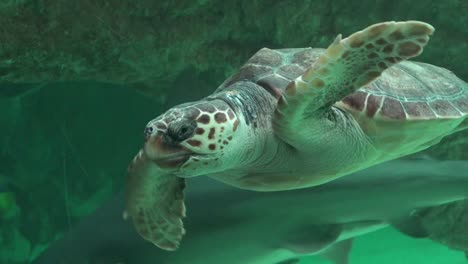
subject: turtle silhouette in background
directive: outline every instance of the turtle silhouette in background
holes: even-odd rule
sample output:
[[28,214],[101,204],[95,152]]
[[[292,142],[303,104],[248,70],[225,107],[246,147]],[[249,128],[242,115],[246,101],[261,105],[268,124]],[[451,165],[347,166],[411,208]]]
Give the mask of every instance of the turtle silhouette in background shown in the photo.
[[[257,52],[239,71],[229,78],[212,94],[198,101],[175,106],[148,123],[144,131],[145,139],[144,146],[130,164],[127,188],[127,209],[124,215],[132,219],[138,233],[145,239],[166,250],[174,250],[178,248],[185,232],[182,220],[185,215],[183,191],[186,177],[208,176],[236,187],[258,191],[281,191],[315,186],[379,163],[423,150],[439,142],[443,137],[467,127],[468,101],[468,85],[448,70],[423,63],[404,61],[420,54],[434,30],[430,24],[416,21],[377,23],[344,39],[339,35],[327,49],[307,48],[273,50],[264,48]],[[208,199],[205,206],[211,206]]]

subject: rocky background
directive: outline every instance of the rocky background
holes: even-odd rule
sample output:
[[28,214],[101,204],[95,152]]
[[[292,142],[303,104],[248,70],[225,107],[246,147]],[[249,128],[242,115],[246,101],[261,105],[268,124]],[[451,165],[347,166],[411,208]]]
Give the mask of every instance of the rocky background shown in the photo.
[[61,0],[3,0],[0,5],[0,81],[20,83],[40,83],[54,81],[79,81],[86,80],[124,84],[134,84],[155,94],[173,95],[178,93],[168,93],[171,87],[188,85],[179,81],[184,78],[202,79],[206,82],[203,86],[191,87],[192,92],[208,92],[256,51],[263,47],[277,48],[288,47],[327,47],[338,33],[342,33],[346,36],[373,23],[388,20],[420,20],[429,22],[434,25],[437,31],[430,45],[419,59],[451,69],[461,76],[468,76],[466,55],[468,51],[468,2],[464,0],[400,0],[396,1],[376,0],[347,1],[343,0],[326,1],[312,0],[244,0],[236,1],[202,0],[155,1],[145,0],[98,1],[88,0],[75,1]]
[[[0,263],[26,263],[63,232],[69,229],[81,218],[99,206],[101,202],[123,186],[126,166],[142,143],[142,130],[146,122],[171,105],[207,95],[256,51],[263,47],[275,48],[296,47],[326,47],[339,32],[346,36],[373,23],[388,20],[421,20],[433,24],[437,31],[424,53],[418,60],[449,68],[464,80],[468,79],[468,1],[464,0],[362,0],[358,1],[278,0],[241,0],[237,1],[203,0],[154,1],[147,0],[96,1],[90,0],[0,0]],[[428,151],[433,157],[444,159],[468,159],[466,140],[468,133],[458,133]],[[457,226],[457,220],[468,212],[465,202],[421,214],[428,228],[437,228],[433,216],[444,210],[456,212],[444,225]],[[452,244],[448,233],[436,232],[433,239],[458,249],[460,243]]]

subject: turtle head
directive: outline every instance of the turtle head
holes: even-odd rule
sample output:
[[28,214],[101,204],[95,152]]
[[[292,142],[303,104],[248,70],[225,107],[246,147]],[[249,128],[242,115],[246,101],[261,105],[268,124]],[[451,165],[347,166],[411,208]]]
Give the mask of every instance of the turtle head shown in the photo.
[[147,125],[144,131],[145,139],[144,150],[147,156],[163,169],[172,170],[184,177],[196,176],[206,174],[223,170],[229,167],[229,161],[225,158],[232,155],[227,155],[236,151],[232,149],[239,137],[239,126],[240,122],[235,112],[227,103],[222,100],[217,99],[215,100],[207,100],[183,104],[172,108],[157,118],[150,121]]

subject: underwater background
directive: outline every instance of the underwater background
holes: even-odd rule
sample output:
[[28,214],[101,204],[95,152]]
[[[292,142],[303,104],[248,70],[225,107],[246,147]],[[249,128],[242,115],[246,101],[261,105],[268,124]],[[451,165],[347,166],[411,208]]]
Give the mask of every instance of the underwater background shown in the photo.
[[[392,20],[420,20],[432,24],[437,30],[423,53],[417,60],[450,69],[463,80],[468,81],[468,0],[397,0],[324,1],[312,0],[295,1],[245,0],[236,1],[192,0],[158,1],[148,0],[92,1],[44,0],[3,0],[0,6],[0,264],[31,263],[55,241],[59,240],[106,201],[124,189],[126,167],[143,142],[142,132],[146,122],[175,104],[196,100],[209,94],[258,50],[264,48],[327,47],[339,33],[347,36],[374,23]],[[456,228],[441,233],[449,235],[455,232],[467,248],[456,248],[449,238],[413,239],[389,228],[358,237],[351,252],[350,263],[419,263],[432,264],[467,263],[463,251],[468,251],[468,206],[461,201],[443,208],[449,216],[451,208],[455,212],[451,220]],[[438,160],[468,160],[468,132],[464,131],[448,137],[424,153]],[[330,263],[325,260],[313,256],[301,259],[299,263]]]

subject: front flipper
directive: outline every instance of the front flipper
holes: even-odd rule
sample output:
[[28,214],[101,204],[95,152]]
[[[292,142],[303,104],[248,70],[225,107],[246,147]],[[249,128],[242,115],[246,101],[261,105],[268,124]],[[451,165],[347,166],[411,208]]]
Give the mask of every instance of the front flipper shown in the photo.
[[406,22],[386,22],[373,25],[342,40],[340,34],[335,40],[308,70],[288,85],[283,96],[279,99],[274,121],[275,131],[278,136],[294,146],[302,143],[292,141],[291,136],[296,131],[301,128],[304,120],[320,116],[319,110],[326,110],[336,102],[379,77],[384,70],[401,61],[419,55],[428,41],[434,30],[432,26],[423,22],[410,21]]
[[131,218],[137,231],[144,239],[165,250],[176,250],[179,246],[185,232],[182,220],[185,216],[185,208],[183,190],[185,186],[185,180],[174,175],[165,173],[150,160],[143,151],[140,151],[129,166],[129,173],[128,177],[126,202],[127,210],[123,216]]

